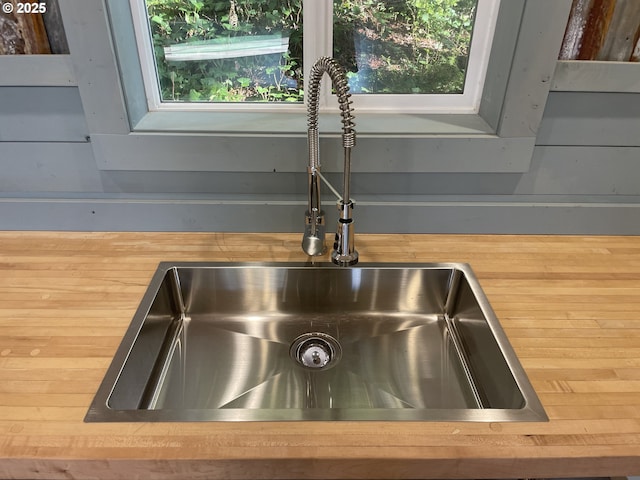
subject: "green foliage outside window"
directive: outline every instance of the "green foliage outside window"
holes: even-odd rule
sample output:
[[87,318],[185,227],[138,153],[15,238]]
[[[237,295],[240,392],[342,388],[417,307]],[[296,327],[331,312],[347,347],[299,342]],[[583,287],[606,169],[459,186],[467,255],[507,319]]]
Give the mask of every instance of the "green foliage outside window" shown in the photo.
[[[303,92],[302,47],[303,17],[302,0],[146,0],[147,4],[162,97],[163,101],[196,102],[240,102],[251,101],[290,102],[302,101]],[[356,93],[460,93],[463,89],[476,0],[349,0],[334,2],[334,56],[349,72],[351,89]],[[261,35],[289,37],[287,53],[192,61],[169,61],[165,59],[164,47],[225,39],[240,40]]]

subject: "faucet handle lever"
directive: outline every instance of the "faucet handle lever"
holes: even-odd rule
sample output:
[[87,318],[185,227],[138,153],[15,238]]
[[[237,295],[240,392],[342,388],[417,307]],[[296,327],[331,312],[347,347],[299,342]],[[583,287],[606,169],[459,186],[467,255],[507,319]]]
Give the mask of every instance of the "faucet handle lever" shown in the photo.
[[324,219],[324,212],[322,211],[313,210],[312,212],[306,211],[306,219],[304,232],[302,242],[302,249],[307,255],[314,256],[318,256],[322,255],[326,252],[325,239],[326,227]]

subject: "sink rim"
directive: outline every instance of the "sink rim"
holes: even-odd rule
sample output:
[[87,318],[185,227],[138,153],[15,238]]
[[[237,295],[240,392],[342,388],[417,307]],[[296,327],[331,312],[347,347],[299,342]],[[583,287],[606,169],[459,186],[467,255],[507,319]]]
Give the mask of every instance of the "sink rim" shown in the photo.
[[[328,262],[252,262],[164,261],[159,263],[96,393],[85,418],[85,422],[172,421],[297,421],[342,420],[344,410],[349,410],[348,420],[365,421],[465,421],[480,422],[549,421],[546,413],[482,288],[469,263],[453,262],[387,263],[381,262],[361,263],[352,267],[341,267]],[[320,409],[297,408],[268,409],[268,414],[263,417],[255,414],[263,409],[180,409],[180,418],[176,420],[176,411],[169,409],[148,410],[142,409],[120,410],[109,407],[108,402],[161,285],[169,271],[182,268],[199,269],[242,269],[251,268],[310,269],[325,269],[348,270],[361,269],[386,270],[409,269],[415,270],[438,269],[458,270],[463,273],[503,357],[524,400],[524,405],[520,408],[451,409],[441,408],[401,409],[386,408],[354,409]],[[420,418],[416,418],[416,411],[420,411]],[[332,413],[327,419],[327,411]]]

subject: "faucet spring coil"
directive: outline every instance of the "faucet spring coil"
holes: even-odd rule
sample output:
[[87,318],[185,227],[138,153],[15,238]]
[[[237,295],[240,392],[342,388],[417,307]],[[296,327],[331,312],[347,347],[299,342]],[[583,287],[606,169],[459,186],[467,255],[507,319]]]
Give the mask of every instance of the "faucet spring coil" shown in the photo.
[[325,71],[331,79],[338,99],[341,116],[341,120],[343,133],[343,137],[354,132],[355,128],[355,118],[352,112],[351,106],[353,102],[350,99],[351,96],[345,72],[341,65],[335,59],[328,57],[321,57],[314,65],[311,70],[310,75],[308,98],[308,129],[317,129],[318,123],[319,96],[320,90],[320,82]]
[[347,148],[351,148],[355,147],[356,143],[356,136],[354,132],[349,132],[351,133],[343,134],[342,138],[343,142],[343,146]]

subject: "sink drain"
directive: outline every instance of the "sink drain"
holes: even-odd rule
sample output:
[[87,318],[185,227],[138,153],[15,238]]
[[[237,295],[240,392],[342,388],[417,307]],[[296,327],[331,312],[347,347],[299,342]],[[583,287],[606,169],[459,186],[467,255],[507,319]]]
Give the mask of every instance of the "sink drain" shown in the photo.
[[290,348],[290,355],[292,359],[302,366],[308,369],[315,370],[327,369],[336,365],[342,355],[342,351],[340,345],[336,339],[330,335],[318,332],[302,334],[295,339]]

